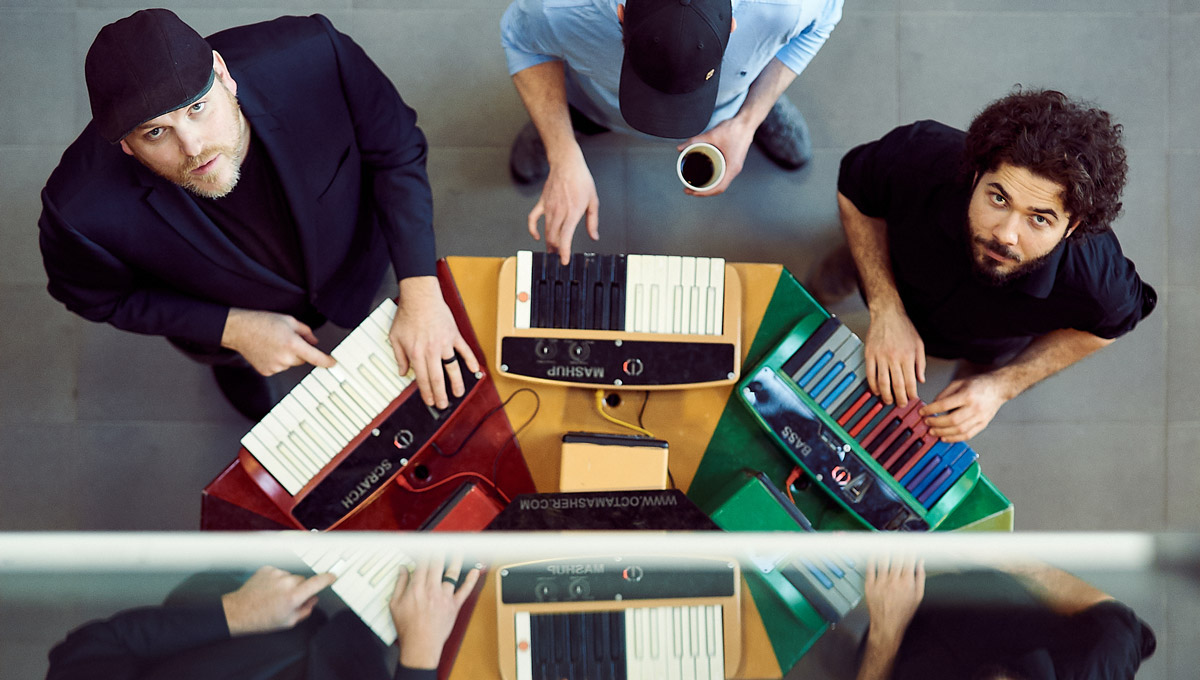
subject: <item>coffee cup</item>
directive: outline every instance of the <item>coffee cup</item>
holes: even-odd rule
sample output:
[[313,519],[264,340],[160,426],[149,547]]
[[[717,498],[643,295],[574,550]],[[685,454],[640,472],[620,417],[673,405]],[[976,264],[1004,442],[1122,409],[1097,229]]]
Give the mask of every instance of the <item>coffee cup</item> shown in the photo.
[[682,150],[677,159],[677,175],[684,186],[696,192],[701,193],[711,190],[721,182],[725,174],[726,164],[723,154],[716,146],[705,142],[698,142],[689,145]]

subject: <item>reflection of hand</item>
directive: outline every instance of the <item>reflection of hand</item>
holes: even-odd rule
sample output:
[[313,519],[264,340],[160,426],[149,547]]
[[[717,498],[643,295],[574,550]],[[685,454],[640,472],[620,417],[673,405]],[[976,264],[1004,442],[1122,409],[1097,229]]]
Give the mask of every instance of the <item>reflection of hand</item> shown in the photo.
[[923,598],[925,579],[924,563],[911,556],[890,560],[886,558],[873,558],[868,561],[864,592],[870,620],[870,636],[874,637],[877,643],[893,642],[898,643]]
[[336,576],[326,573],[307,578],[295,575],[271,566],[264,566],[259,569],[238,589],[221,597],[228,627],[231,635],[269,632],[290,628],[310,615],[317,602],[317,594],[336,580]]
[[552,162],[540,199],[528,216],[528,229],[533,239],[539,239],[538,220],[544,216],[547,252],[560,253],[562,264],[568,264],[570,256],[573,234],[581,218],[586,215],[586,229],[592,240],[598,240],[598,197],[594,181],[580,149],[576,146],[562,163]]
[[233,308],[228,313],[221,341],[222,346],[239,352],[254,369],[264,376],[269,376],[295,366],[306,363],[327,368],[335,365],[336,361],[315,347],[317,340],[310,327],[288,315],[270,312]]
[[[427,405],[446,408],[449,404],[442,367],[450,380],[450,390],[457,397],[462,396],[465,390],[460,363],[465,362],[467,369],[473,373],[480,370],[478,361],[459,331],[452,314],[444,301],[436,276],[408,277],[401,281],[398,307],[389,336],[401,374],[406,374],[411,366],[422,398]],[[456,350],[462,361],[442,362],[453,357]]]
[[[479,577],[479,569],[472,569],[460,580],[462,560],[460,556],[454,558],[444,567],[441,559],[419,565],[410,575],[407,569],[401,569],[390,604],[390,609],[397,632],[401,665],[415,669],[432,669],[437,667],[444,644],[452,631],[461,606],[473,590]],[[458,582],[458,586],[443,579],[443,575]]]
[[926,358],[922,339],[904,311],[889,311],[873,313],[864,346],[865,370],[869,387],[886,404],[896,403],[900,406],[906,405],[909,399],[917,399],[917,382],[925,383]]
[[952,381],[937,397],[934,401],[924,406],[920,412],[930,428],[929,433],[947,442],[967,441],[986,428],[1006,400],[1005,388],[1000,379],[992,374],[985,373],[968,378]]
[[684,142],[677,147],[677,151],[681,151],[691,143],[706,142],[718,148],[725,157],[726,168],[724,177],[716,186],[703,192],[698,192],[685,187],[685,193],[695,196],[713,196],[723,193],[732,181],[740,172],[743,167],[749,147],[753,139],[754,131],[731,118],[720,123],[709,130]]

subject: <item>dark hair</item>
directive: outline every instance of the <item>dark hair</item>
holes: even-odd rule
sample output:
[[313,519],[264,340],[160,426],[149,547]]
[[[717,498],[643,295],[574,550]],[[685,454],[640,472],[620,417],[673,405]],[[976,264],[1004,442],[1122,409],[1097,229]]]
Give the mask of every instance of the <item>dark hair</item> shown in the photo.
[[967,172],[981,174],[996,170],[1003,162],[1022,168],[1065,187],[1061,200],[1072,221],[1080,224],[1074,234],[1099,233],[1109,229],[1122,208],[1120,200],[1128,169],[1122,139],[1122,125],[1113,123],[1109,114],[1084,102],[1073,101],[1061,92],[1050,90],[1018,90],[988,105],[972,122],[966,134],[964,160]]

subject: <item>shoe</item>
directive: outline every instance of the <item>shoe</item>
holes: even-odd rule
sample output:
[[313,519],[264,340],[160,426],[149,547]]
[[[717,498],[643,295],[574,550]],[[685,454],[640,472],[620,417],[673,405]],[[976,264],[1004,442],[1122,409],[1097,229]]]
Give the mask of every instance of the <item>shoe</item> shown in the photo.
[[793,170],[801,168],[811,160],[812,154],[811,138],[804,117],[785,95],[781,95],[766,117],[755,132],[754,141],[767,157],[784,169]]
[[251,421],[258,422],[268,413],[278,400],[269,380],[248,365],[213,365],[212,370],[217,383],[225,397],[236,410]]
[[510,172],[514,180],[519,184],[527,185],[546,180],[549,173],[549,165],[545,147],[536,128],[533,123],[529,122],[520,130],[513,143],[510,153]]
[[816,301],[826,308],[843,300],[858,288],[857,269],[849,249],[847,245],[842,245],[830,253],[813,268],[802,285]]

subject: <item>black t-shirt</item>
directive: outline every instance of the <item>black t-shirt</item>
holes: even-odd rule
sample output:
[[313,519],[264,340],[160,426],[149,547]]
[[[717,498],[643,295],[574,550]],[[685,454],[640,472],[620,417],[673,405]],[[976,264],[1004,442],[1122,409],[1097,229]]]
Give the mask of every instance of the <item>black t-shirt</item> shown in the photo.
[[925,596],[905,634],[894,665],[893,680],[968,680],[985,668],[1001,668],[1032,680],[1109,680],[1132,679],[1141,663],[1156,650],[1154,631],[1129,608],[1112,599],[1070,616],[1052,613],[1010,575],[992,571],[934,575],[927,580]]
[[305,287],[305,271],[298,236],[298,230],[275,168],[257,136],[252,134],[238,183],[228,195],[216,199],[196,198],[196,203],[231,240],[237,247],[250,257],[293,284]]
[[1077,234],[1060,243],[1040,268],[998,287],[979,281],[973,274],[966,218],[973,178],[961,170],[965,133],[933,121],[922,121],[893,130],[881,139],[852,149],[842,160],[837,188],[865,215],[886,220],[888,245],[897,287],[909,315],[931,355],[990,363],[1019,349],[1031,339],[1057,329],[1073,328],[1111,339],[1128,332],[1155,308],[1157,297],[1154,289],[1139,278],[1133,263],[1124,257],[1113,231],[1089,235]]

